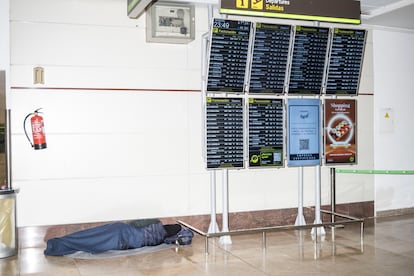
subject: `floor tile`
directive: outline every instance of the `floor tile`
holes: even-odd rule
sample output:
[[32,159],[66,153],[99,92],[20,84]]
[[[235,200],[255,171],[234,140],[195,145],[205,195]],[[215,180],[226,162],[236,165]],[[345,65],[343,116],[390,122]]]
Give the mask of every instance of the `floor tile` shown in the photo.
[[410,215],[368,220],[365,225],[362,243],[359,225],[347,225],[333,229],[325,228],[326,235],[316,240],[309,230],[276,232],[266,234],[265,244],[262,234],[239,235],[230,237],[231,244],[222,245],[219,238],[211,238],[208,242],[209,255],[205,253],[205,238],[196,235],[191,245],[167,249],[156,252],[102,259],[78,259],[67,257],[57,257],[45,256],[43,252],[44,248],[28,248],[20,249],[17,256],[0,259],[0,274],[9,276],[18,275],[64,275],[72,276],[115,275],[119,276],[140,275],[233,275],[237,276],[254,275],[411,275],[414,270],[414,215]]

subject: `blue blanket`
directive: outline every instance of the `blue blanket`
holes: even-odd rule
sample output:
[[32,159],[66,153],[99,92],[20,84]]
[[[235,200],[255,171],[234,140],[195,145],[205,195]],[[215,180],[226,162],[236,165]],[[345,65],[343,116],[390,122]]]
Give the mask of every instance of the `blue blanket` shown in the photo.
[[45,255],[60,256],[71,254],[78,251],[82,251],[95,254],[110,250],[121,250],[138,248],[146,246],[154,246],[163,243],[167,233],[159,220],[144,220],[131,223],[118,222],[110,224],[104,225],[70,234],[63,237],[54,238],[47,241],[47,247],[44,252]]

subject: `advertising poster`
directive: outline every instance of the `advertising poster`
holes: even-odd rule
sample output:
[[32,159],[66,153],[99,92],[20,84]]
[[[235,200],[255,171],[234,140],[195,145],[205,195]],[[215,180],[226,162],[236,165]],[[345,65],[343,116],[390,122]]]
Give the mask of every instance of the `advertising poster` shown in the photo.
[[356,144],[356,101],[351,99],[325,99],[325,151],[326,155],[325,159],[326,164],[355,164],[357,159]]
[[320,165],[320,103],[319,99],[288,99],[288,166],[299,166]]

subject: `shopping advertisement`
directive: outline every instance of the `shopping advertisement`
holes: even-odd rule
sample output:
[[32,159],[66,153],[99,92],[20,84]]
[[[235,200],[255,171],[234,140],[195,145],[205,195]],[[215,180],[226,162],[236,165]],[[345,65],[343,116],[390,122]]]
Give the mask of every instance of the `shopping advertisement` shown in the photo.
[[357,129],[356,126],[356,100],[348,99],[325,99],[325,164],[356,164],[357,159],[356,136]]

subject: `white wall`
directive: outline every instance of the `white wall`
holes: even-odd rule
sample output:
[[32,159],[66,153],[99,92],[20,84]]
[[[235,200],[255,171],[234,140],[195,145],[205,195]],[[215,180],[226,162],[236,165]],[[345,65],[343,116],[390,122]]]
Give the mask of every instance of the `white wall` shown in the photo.
[[[374,66],[375,76],[374,80],[375,90],[374,106],[375,118],[375,138],[374,142],[375,156],[375,168],[383,170],[414,170],[412,139],[414,132],[412,120],[414,113],[413,105],[414,97],[413,77],[414,73],[414,55],[413,51],[414,41],[414,33],[385,30],[377,30],[373,32],[374,52]],[[414,207],[414,175],[376,175],[375,180],[375,207],[377,212],[405,208]],[[384,118],[387,112],[391,115],[388,119]]]
[[[145,16],[135,20],[127,19],[125,1],[111,0],[66,1],[62,0],[12,0],[11,5],[11,58],[13,169],[14,185],[21,189],[18,199],[18,225],[22,226],[117,220],[138,218],[209,214],[209,176],[202,158],[202,125],[201,92],[193,92],[200,89],[201,73],[201,37],[208,29],[206,7],[196,6],[196,40],[186,45],[160,44],[145,43]],[[230,212],[297,207],[297,168],[230,171]],[[372,96],[358,96],[359,123],[359,168],[372,168]],[[373,200],[373,181],[369,176],[339,176],[337,203]],[[24,135],[22,125],[24,116],[39,107],[43,107],[48,146],[46,150],[33,151]],[[372,93],[372,40],[367,48],[361,92]],[[314,168],[305,168],[304,206],[314,204]],[[329,168],[322,168],[322,203],[329,203]],[[32,71],[36,65],[45,68],[45,85],[33,85]],[[221,198],[220,174],[218,174],[218,203]],[[181,92],[167,92],[172,89],[185,90]],[[121,91],[125,88],[136,90]]]

